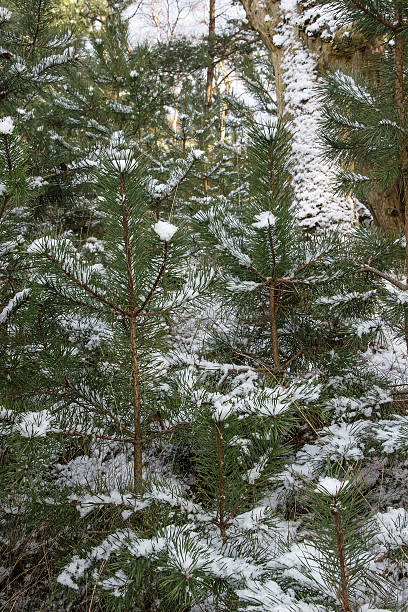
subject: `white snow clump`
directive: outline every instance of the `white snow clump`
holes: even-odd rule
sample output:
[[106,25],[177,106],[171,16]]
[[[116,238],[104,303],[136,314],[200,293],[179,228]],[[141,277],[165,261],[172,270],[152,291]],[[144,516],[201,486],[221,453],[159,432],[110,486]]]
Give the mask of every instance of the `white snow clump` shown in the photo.
[[12,119],[9,115],[0,119],[0,134],[7,135],[8,135],[12,133],[14,128],[14,124]]
[[339,491],[348,485],[348,480],[341,481],[335,478],[329,477],[322,477],[319,481],[315,490],[316,492],[320,492],[334,497],[338,495]]
[[266,228],[269,226],[274,226],[276,221],[276,218],[271,211],[264,211],[255,215],[256,222],[252,224],[253,227],[260,228]]
[[152,226],[154,231],[159,237],[161,241],[169,242],[172,238],[178,228],[174,225],[168,222],[160,220]]

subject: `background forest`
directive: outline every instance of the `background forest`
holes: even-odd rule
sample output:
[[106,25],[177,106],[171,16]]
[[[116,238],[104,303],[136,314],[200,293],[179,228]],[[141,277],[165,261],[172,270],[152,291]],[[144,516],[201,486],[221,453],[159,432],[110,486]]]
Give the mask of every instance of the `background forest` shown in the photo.
[[113,610],[301,612],[380,612],[408,610],[408,37],[407,0],[209,0],[209,5],[181,0],[18,0],[3,0],[0,12],[0,605],[6,611]]

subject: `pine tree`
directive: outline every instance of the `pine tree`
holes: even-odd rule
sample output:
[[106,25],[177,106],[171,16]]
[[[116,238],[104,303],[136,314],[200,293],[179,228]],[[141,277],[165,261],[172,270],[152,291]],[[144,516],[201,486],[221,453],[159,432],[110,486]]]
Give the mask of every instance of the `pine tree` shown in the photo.
[[[391,0],[383,3],[369,2],[363,5],[353,0],[345,2],[322,2],[331,8],[342,25],[353,24],[353,28],[369,41],[378,44],[379,51],[373,64],[376,77],[370,80],[361,73],[335,70],[328,75],[322,90],[324,101],[324,120],[322,126],[322,136],[326,145],[326,153],[329,159],[342,162],[344,169],[338,176],[338,187],[344,193],[351,191],[364,202],[368,201],[377,190],[387,194],[395,193],[396,208],[385,213],[396,218],[395,235],[399,233],[403,224],[405,235],[405,278],[408,274],[408,233],[407,212],[408,208],[407,183],[408,161],[408,142],[406,134],[406,90],[407,40],[406,36],[408,17],[405,3],[398,0]],[[367,259],[364,263],[366,270],[381,277],[391,269],[375,268]],[[386,279],[393,285],[396,291],[407,289],[407,282],[402,283],[388,274]],[[403,311],[402,318],[405,327],[404,334],[408,345],[407,313]],[[381,226],[385,223],[381,218],[376,218],[376,210],[370,207],[375,222]]]
[[308,515],[305,522],[314,541],[315,553],[311,550],[305,561],[304,572],[311,582],[320,582],[315,573],[317,567],[327,591],[336,600],[342,612],[349,612],[355,608],[362,596],[367,598],[367,592],[378,597],[382,590],[381,582],[372,567],[376,555],[369,551],[374,534],[375,522],[372,516],[368,521],[366,515],[366,501],[357,481],[350,477],[350,473],[346,471],[346,476],[340,479],[327,476],[320,479],[317,484],[305,488],[309,495],[308,506],[314,509]]
[[[124,1],[110,3],[101,25],[75,40],[75,71],[50,65],[49,86],[30,81],[9,91],[6,114],[0,121],[0,227],[3,253],[0,319],[2,362],[1,420],[4,439],[1,497],[7,564],[11,569],[22,550],[47,552],[46,581],[48,590],[27,592],[31,607],[175,610],[238,610],[320,612],[329,609],[366,611],[367,605],[391,605],[399,583],[395,559],[404,552],[404,528],[390,527],[392,517],[405,518],[401,509],[375,513],[366,498],[365,469],[382,448],[384,458],[406,452],[406,418],[393,416],[388,384],[369,363],[381,343],[385,317],[404,332],[405,284],[392,275],[405,258],[403,242],[366,229],[347,234],[306,232],[296,218],[289,126],[275,120],[276,108],[270,62],[258,55],[238,61],[229,34],[204,42],[130,46]],[[254,103],[255,113],[220,85],[230,50]],[[41,44],[21,34],[21,47],[29,64],[44,54],[50,28],[43,19]],[[6,606],[18,599],[18,570],[6,582]],[[204,129],[205,68],[214,67]],[[3,32],[23,31],[4,11]],[[47,23],[53,26],[59,7],[47,6]],[[389,277],[395,293],[385,291],[382,282]],[[46,570],[41,560],[28,573]],[[386,587],[377,577],[389,571]],[[379,533],[364,528],[367,520]]]
[[[181,253],[176,238],[172,241],[177,226],[163,220],[154,200],[146,207],[146,194],[137,164],[122,134],[116,133],[113,137],[107,159],[98,176],[105,223],[104,264],[90,264],[67,236],[45,236],[33,242],[27,252],[33,255],[36,267],[36,283],[32,290],[45,308],[55,308],[53,320],[68,331],[71,326],[102,326],[101,337],[112,338],[108,370],[105,382],[97,373],[102,364],[89,362],[89,371],[84,371],[82,356],[57,341],[56,346],[46,334],[41,341],[44,359],[54,361],[55,372],[50,375],[48,386],[56,386],[56,397],[67,395],[71,398],[58,409],[58,417],[63,423],[58,428],[69,434],[113,441],[133,442],[134,488],[139,493],[142,488],[142,449],[145,437],[155,435],[142,433],[150,419],[163,421],[158,406],[142,409],[154,386],[151,379],[158,364],[154,356],[159,347],[165,348],[165,320],[176,307],[180,306],[187,288],[177,280]],[[45,392],[46,380],[38,380],[40,396]],[[187,170],[195,161],[193,152],[186,162]],[[171,179],[169,190],[174,191],[178,183]],[[208,277],[202,277],[202,286],[208,284]],[[198,295],[202,288],[196,284],[195,290]],[[77,411],[71,404],[77,402]]]
[[[250,134],[251,139],[246,150],[248,162],[248,196],[239,210],[225,199],[215,206],[197,213],[196,218],[201,235],[222,255],[223,295],[232,308],[230,317],[235,320],[234,339],[229,336],[223,347],[242,359],[257,364],[267,372],[282,373],[287,368],[293,371],[306,371],[311,363],[321,368],[325,353],[329,355],[335,338],[338,352],[343,346],[349,360],[353,361],[353,353],[350,349],[350,324],[353,317],[357,319],[365,311],[375,308],[376,294],[370,291],[370,282],[355,270],[355,263],[346,253],[339,235],[334,232],[309,236],[302,231],[294,216],[288,161],[288,134],[280,123],[274,126],[253,128]],[[340,316],[332,316],[337,305]],[[359,340],[354,332],[354,342]],[[345,318],[349,330],[345,330]]]

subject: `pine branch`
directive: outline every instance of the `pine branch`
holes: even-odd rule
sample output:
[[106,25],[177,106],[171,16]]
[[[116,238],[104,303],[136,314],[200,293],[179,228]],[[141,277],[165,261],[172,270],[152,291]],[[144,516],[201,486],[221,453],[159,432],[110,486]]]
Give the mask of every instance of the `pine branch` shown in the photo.
[[271,253],[272,257],[272,268],[271,275],[272,279],[275,275],[276,265],[276,254],[274,245],[272,231],[271,226],[268,222],[268,239]]
[[281,369],[281,365],[279,355],[279,344],[277,324],[277,315],[279,307],[280,291],[276,289],[275,283],[271,283],[269,287],[269,298],[268,309],[270,329],[272,344],[274,365],[277,370]]
[[264,281],[265,281],[265,284],[270,282],[271,280],[271,279],[265,276],[257,270],[254,266],[250,265],[245,265],[241,264],[241,265],[252,272]]
[[329,254],[332,250],[333,249],[328,249],[330,250],[325,251],[315,258],[310,260],[304,264],[298,267],[293,273],[293,276],[297,274],[308,267],[319,261],[324,257]]
[[347,570],[347,566],[345,554],[345,549],[344,534],[338,511],[335,509],[333,512],[334,517],[336,534],[337,554],[340,567],[341,585],[341,592],[338,591],[338,597],[340,601],[342,609],[342,612],[350,612],[351,610],[349,602],[348,587],[349,580]]
[[63,430],[59,430],[51,433],[80,437],[84,437],[93,439],[94,438],[111,441],[115,441],[123,443],[133,443],[133,438],[122,438],[95,433],[89,433],[79,432],[75,430],[69,430],[65,431]]
[[12,164],[9,147],[8,138],[7,134],[4,134],[3,136],[5,151],[8,169],[9,172],[12,172],[13,169]]
[[143,448],[141,418],[141,405],[138,352],[137,329],[136,322],[137,318],[135,306],[135,297],[132,255],[130,243],[129,224],[128,225],[129,211],[127,203],[126,187],[125,182],[124,173],[120,172],[120,190],[122,201],[122,221],[124,249],[128,283],[129,319],[129,324],[130,330],[129,337],[131,360],[132,397],[133,409],[133,425],[134,429],[133,438],[134,460],[134,488],[136,493],[141,493],[143,486],[142,476],[143,462]]
[[198,158],[194,157],[191,163],[183,174],[171,189],[170,191],[160,198],[154,198],[155,204],[159,205],[173,194],[184,181],[187,177],[197,160],[197,159]]
[[363,4],[358,0],[350,0],[354,5],[365,14],[386,27],[394,31],[398,29],[398,25],[395,24],[387,19],[382,15],[373,11]]
[[44,283],[44,286],[48,287],[59,296],[64,299],[78,306],[81,306],[89,310],[100,313],[106,315],[106,310],[99,308],[95,305],[84,302],[71,296],[67,295],[60,291],[52,284]]
[[394,286],[404,291],[408,291],[408,284],[404,283],[377,269],[365,263],[358,271],[365,272],[367,271],[372,273],[377,276],[382,278],[389,282]]
[[176,306],[177,305],[174,305],[167,308],[156,311],[139,312],[137,315],[139,317],[145,317],[163,315],[168,313],[172,311]]
[[99,301],[107,306],[112,310],[119,313],[123,316],[128,317],[130,314],[115,303],[105,298],[98,293],[90,287],[85,283],[76,278],[74,274],[66,270],[60,262],[45,251],[44,256],[61,270],[61,272],[75,284],[83,290],[91,295]]
[[166,265],[168,260],[168,243],[169,242],[165,241],[163,247],[164,252],[163,257],[163,261],[160,268],[156,278],[151,288],[142,304],[135,314],[138,315],[141,313],[148,304],[153,296],[154,292],[158,285],[165,270]]
[[231,350],[237,354],[241,356],[249,359],[257,363],[262,367],[263,371],[267,371],[269,373],[273,376],[275,376],[277,372],[281,372],[283,368],[276,368],[275,366],[269,365],[260,359],[252,355],[239,350],[232,346],[228,345]]
[[216,439],[218,463],[218,482],[219,504],[219,519],[218,524],[223,542],[226,538],[226,528],[229,520],[225,521],[224,515],[225,505],[224,471],[223,446],[222,448],[223,437],[218,423],[214,423],[216,434]]
[[8,203],[11,198],[11,195],[9,194],[5,194],[2,205],[0,209],[0,222],[6,210],[7,206]]
[[164,430],[162,430],[143,439],[143,443],[146,443],[155,440],[160,437],[169,434],[167,433],[171,433],[180,427],[187,426],[187,425],[191,425],[194,423],[191,421],[182,421],[184,422],[180,422],[175,425]]
[[[72,383],[69,380],[65,375],[64,378],[64,382],[66,386],[77,395],[81,399],[86,402],[85,408],[92,411],[97,413],[101,413],[110,418],[117,423],[119,429],[133,436],[133,431],[123,425],[118,416],[112,413],[99,402],[97,402],[94,398],[90,397],[85,394]],[[93,411],[89,406],[90,403],[94,407]],[[75,400],[79,403],[78,399]]]
[[36,29],[27,55],[27,59],[29,59],[34,48],[39,34],[41,20],[42,8],[42,0],[39,0],[38,5],[37,12]]

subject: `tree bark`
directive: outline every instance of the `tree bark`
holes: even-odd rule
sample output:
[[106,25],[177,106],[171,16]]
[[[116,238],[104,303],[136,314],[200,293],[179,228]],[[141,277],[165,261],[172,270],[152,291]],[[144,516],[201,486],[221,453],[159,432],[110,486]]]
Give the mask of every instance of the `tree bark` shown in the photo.
[[[408,285],[408,187],[406,183],[408,179],[408,143],[405,134],[405,116],[404,91],[405,87],[404,78],[404,65],[405,43],[403,33],[398,32],[395,36],[394,53],[395,77],[394,94],[399,123],[401,129],[399,142],[401,183],[400,191],[401,211],[404,220],[406,245],[405,246],[405,272],[406,282]],[[402,30],[404,25],[401,7],[398,1],[396,2],[395,21]],[[408,320],[405,323],[405,339],[408,351]]]
[[222,444],[223,440],[221,431],[218,423],[215,423],[216,441],[217,446],[218,468],[218,476],[219,498],[219,520],[218,524],[220,531],[221,536],[224,542],[226,539],[226,532],[225,509],[225,499],[224,476],[224,466]]
[[137,311],[135,301],[135,296],[133,270],[128,220],[129,212],[126,200],[125,185],[123,173],[120,174],[120,190],[122,198],[123,208],[122,225],[123,223],[125,253],[127,270],[128,288],[129,315],[128,317],[130,329],[129,339],[130,343],[133,411],[133,425],[134,435],[133,439],[134,459],[134,489],[135,493],[141,493],[143,488],[142,470],[143,464],[143,445],[141,421],[141,407],[140,386],[138,356],[137,343]]
[[[317,143],[320,109],[314,88],[329,65],[336,65],[361,71],[370,78],[377,78],[371,61],[378,51],[374,45],[370,46],[362,36],[352,32],[344,38],[344,30],[337,30],[334,35],[328,35],[324,25],[318,30],[313,28],[300,2],[285,3],[285,13],[279,0],[240,0],[245,10],[249,24],[259,35],[271,55],[274,67],[277,98],[277,110],[280,117],[290,119],[295,128],[292,148],[294,160],[301,160],[295,166],[293,177],[298,209],[298,216],[302,225],[307,228],[330,226],[337,222],[351,226],[357,222],[355,209],[352,199],[338,196],[333,192],[330,167],[320,160]],[[396,186],[384,192],[374,190],[368,194],[366,204],[372,213],[375,223],[388,233],[399,232],[405,225],[405,216],[401,208],[399,190]],[[304,73],[290,76],[291,71],[300,66]],[[306,136],[303,140],[297,137],[303,131]]]
[[343,530],[338,512],[335,509],[334,513],[334,517],[336,533],[337,554],[340,570],[341,590],[338,590],[338,597],[340,601],[342,612],[351,612],[348,593],[348,585],[349,581],[348,577],[347,566],[345,555],[345,547]]
[[[207,69],[206,87],[203,111],[204,111],[204,125],[208,122],[210,115],[210,108],[212,103],[213,91],[213,86],[215,71],[215,15],[215,0],[210,0],[209,9],[209,16],[208,39],[210,63]],[[203,183],[204,193],[207,197],[209,186],[209,180],[207,176],[203,176]]]
[[209,49],[210,63],[207,69],[206,87],[204,105],[204,120],[207,121],[209,116],[210,109],[212,101],[213,87],[214,76],[215,72],[214,51],[215,27],[215,0],[210,0],[209,11],[209,24],[208,33]]
[[273,358],[273,362],[275,367],[279,369],[281,366],[279,354],[279,346],[277,326],[278,295],[277,294],[275,284],[271,283],[269,287],[269,317],[271,337],[272,342]]

